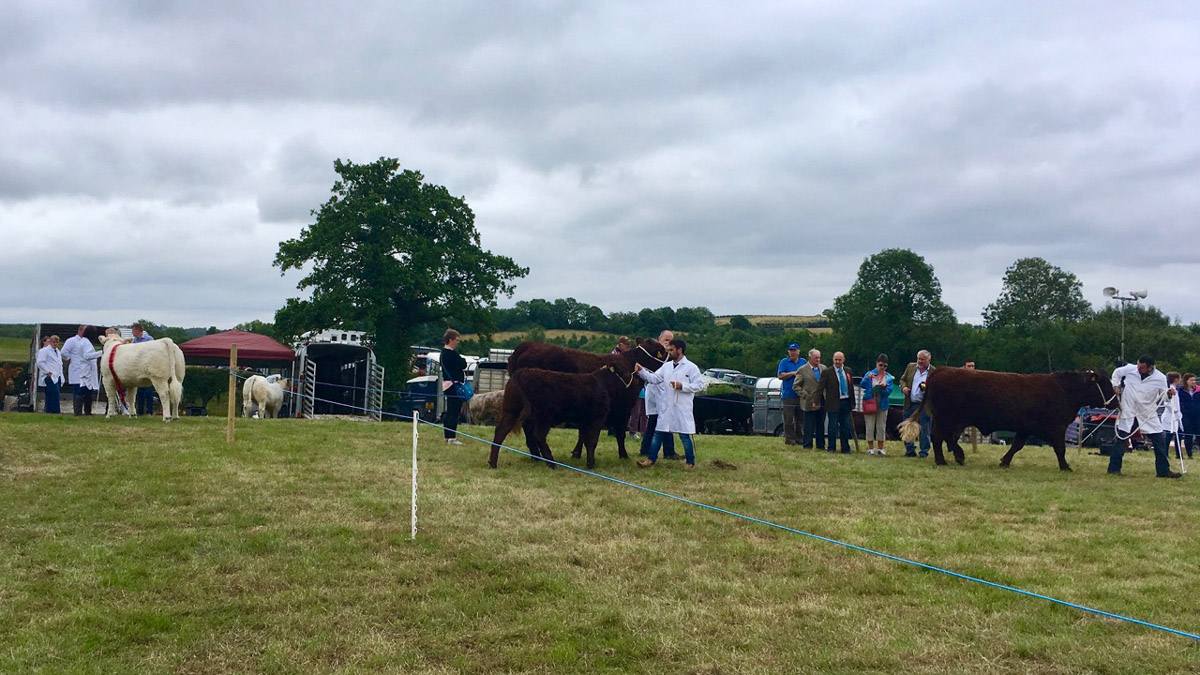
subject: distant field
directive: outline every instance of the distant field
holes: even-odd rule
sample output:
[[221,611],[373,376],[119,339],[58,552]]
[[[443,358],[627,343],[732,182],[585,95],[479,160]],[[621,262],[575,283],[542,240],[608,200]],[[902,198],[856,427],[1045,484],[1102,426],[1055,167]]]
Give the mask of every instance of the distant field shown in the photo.
[[[803,328],[815,334],[831,333],[832,329],[827,326],[814,327],[810,324],[827,322],[829,318],[819,315],[812,316],[796,315],[743,315],[754,325],[779,325],[784,327]],[[727,325],[732,321],[732,316],[721,316],[715,318],[714,323],[718,325]]]
[[30,338],[22,338],[0,337],[0,363],[8,362],[22,364],[28,364],[30,356],[29,350],[30,344]]
[[[585,330],[565,330],[556,329],[544,331],[547,338],[564,338],[579,337],[592,338],[612,334],[603,331]],[[509,331],[495,333],[492,337],[492,341],[501,341],[519,337],[526,335],[529,331]],[[470,341],[475,341],[479,339],[478,334],[463,334],[462,339]]]

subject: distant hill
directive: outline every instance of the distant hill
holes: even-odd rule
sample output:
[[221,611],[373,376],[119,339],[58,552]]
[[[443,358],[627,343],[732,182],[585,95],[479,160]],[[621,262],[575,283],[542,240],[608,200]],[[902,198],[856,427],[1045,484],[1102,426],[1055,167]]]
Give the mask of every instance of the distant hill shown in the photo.
[[[806,328],[814,332],[821,332],[820,329],[828,326],[829,318],[822,315],[742,315],[754,325],[778,325],[785,328]],[[714,323],[718,325],[729,325],[734,315],[715,316]]]

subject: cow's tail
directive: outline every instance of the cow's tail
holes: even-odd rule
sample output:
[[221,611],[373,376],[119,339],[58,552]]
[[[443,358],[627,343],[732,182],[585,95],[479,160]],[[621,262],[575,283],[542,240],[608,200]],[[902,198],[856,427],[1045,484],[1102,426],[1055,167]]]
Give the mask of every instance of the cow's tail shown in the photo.
[[919,419],[924,412],[929,399],[927,394],[918,407],[911,415],[898,425],[898,428],[902,441],[906,443],[914,443],[919,439],[921,431]]
[[167,343],[168,360],[169,366],[168,385],[170,402],[163,402],[164,406],[170,405],[171,410],[168,416],[172,418],[178,418],[180,413],[179,408],[181,404],[183,392],[182,379],[184,365],[177,357],[177,347],[171,338],[163,338]]

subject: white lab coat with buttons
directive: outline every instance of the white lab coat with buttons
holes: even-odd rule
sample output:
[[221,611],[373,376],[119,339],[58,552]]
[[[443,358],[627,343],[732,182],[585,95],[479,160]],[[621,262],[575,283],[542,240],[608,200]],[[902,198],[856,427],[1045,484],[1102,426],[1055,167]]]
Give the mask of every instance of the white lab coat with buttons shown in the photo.
[[[695,394],[703,391],[706,386],[696,365],[683,357],[677,362],[669,360],[655,372],[643,369],[637,372],[648,385],[663,387],[655,400],[658,417],[656,431],[685,434],[695,434],[695,423],[693,413],[693,402]],[[669,382],[682,382],[681,390],[672,388]],[[651,396],[648,387],[647,396]]]
[[61,351],[62,358],[69,361],[67,368],[68,383],[82,385],[91,390],[100,390],[100,381],[96,363],[102,355],[101,351],[96,350],[90,341],[77,335],[70,338],[65,342]]
[[1122,387],[1119,397],[1120,409],[1117,426],[1122,434],[1127,434],[1131,429],[1135,418],[1143,435],[1163,432],[1163,427],[1158,408],[1163,403],[1168,385],[1164,374],[1156,368],[1143,380],[1137,369],[1137,364],[1129,364],[1113,371],[1111,382],[1114,387]]

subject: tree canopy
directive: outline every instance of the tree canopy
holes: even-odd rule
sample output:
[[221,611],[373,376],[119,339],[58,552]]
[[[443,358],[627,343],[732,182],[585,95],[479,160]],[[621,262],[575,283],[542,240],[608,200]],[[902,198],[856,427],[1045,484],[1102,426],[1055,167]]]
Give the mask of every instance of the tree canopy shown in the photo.
[[445,187],[428,183],[418,171],[400,169],[399,159],[382,158],[367,165],[338,160],[333,165],[338,175],[330,199],[314,211],[315,222],[302,230],[299,237],[281,242],[274,264],[284,272],[312,265],[297,285],[300,290],[311,289],[311,299],[290,298],[274,316],[278,334],[292,336],[308,331],[334,327],[363,329],[373,338],[381,364],[393,369],[407,365],[409,339],[419,325],[444,321],[448,317],[465,317],[487,326],[498,294],[512,295],[512,281],[528,274],[528,269],[483,249],[471,209],[462,198],[452,196]]
[[939,338],[955,325],[954,312],[941,299],[941,286],[931,266],[920,256],[908,249],[886,249],[863,260],[854,283],[847,293],[835,299],[833,308],[826,311],[835,332],[845,339],[845,349],[859,359],[868,359],[876,352],[889,348],[899,350],[900,354],[914,354],[920,348],[939,348]]
[[1082,296],[1082,284],[1075,275],[1060,268],[1039,257],[1017,259],[1005,272],[1001,295],[983,310],[983,317],[987,328],[1011,327],[1021,331],[1030,331],[1048,322],[1075,322],[1085,319],[1092,314],[1090,305]]

